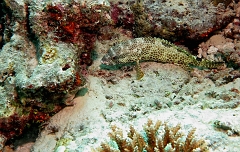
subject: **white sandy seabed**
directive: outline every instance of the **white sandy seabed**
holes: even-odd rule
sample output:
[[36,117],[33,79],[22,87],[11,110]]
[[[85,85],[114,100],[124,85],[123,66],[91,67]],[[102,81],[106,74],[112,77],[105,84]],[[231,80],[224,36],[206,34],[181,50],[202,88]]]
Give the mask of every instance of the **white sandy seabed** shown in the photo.
[[[171,127],[181,123],[181,131],[185,134],[193,128],[197,128],[195,134],[196,138],[204,138],[210,147],[210,151],[223,152],[240,152],[240,106],[238,106],[240,99],[239,92],[233,91],[240,88],[240,77],[231,82],[224,84],[218,85],[209,78],[203,78],[191,77],[188,72],[177,66],[169,64],[153,63],[148,62],[140,64],[145,72],[145,75],[142,80],[136,80],[136,75],[135,71],[125,72],[119,70],[110,72],[117,73],[115,77],[110,80],[100,76],[89,75],[87,84],[88,92],[83,96],[78,97],[74,99],[74,106],[67,107],[51,118],[49,123],[39,136],[33,147],[33,151],[39,152],[54,151],[61,152],[65,151],[90,152],[92,148],[100,146],[101,142],[109,140],[108,133],[111,131],[110,126],[114,124],[121,128],[125,133],[129,130],[129,126],[133,125],[136,129],[140,131],[149,118],[155,121],[160,120],[168,123]],[[90,70],[94,71],[99,68],[99,60],[94,63]],[[214,127],[216,122],[222,125],[225,130]],[[127,73],[132,76],[122,78],[118,75],[123,75]]]

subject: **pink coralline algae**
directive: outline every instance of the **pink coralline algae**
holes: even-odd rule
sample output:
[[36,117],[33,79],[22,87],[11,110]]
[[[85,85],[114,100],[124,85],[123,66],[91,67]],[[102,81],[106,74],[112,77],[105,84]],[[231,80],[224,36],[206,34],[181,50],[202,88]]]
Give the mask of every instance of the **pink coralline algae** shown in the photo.
[[43,11],[37,14],[33,14],[31,17],[34,23],[32,27],[34,34],[41,39],[51,39],[57,43],[60,41],[66,43],[70,43],[78,46],[79,50],[78,55],[81,61],[80,62],[89,65],[93,62],[91,58],[84,58],[81,54],[84,52],[90,55],[92,50],[94,50],[94,45],[98,35],[101,28],[112,24],[112,20],[109,14],[110,7],[100,4],[95,4],[90,6],[86,4],[82,4],[74,2],[69,3],[46,4]]
[[40,13],[40,16],[34,16],[34,21],[38,20],[36,24],[39,26],[33,26],[33,30],[39,37],[43,37],[42,32],[47,38],[47,33],[53,31],[54,35],[51,37],[56,41],[62,41],[68,43],[72,43],[79,46],[81,50],[82,49],[86,51],[90,51],[93,49],[99,29],[103,26],[107,25],[111,23],[110,17],[108,17],[108,8],[101,5],[94,5],[90,7],[74,2],[70,4],[49,4],[46,6],[44,11]]
[[111,13],[111,18],[113,21],[116,27],[117,26],[122,26],[123,28],[130,29],[132,30],[134,23],[134,15],[132,11],[130,10],[128,6],[123,3],[117,2],[119,3],[114,4],[114,3],[111,4],[111,8],[110,15]]

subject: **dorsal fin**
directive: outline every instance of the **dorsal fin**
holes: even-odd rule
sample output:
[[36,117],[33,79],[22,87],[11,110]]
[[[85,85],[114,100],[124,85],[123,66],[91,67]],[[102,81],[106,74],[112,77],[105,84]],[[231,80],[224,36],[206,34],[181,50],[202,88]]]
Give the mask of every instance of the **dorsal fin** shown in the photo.
[[176,49],[176,50],[185,54],[189,56],[191,56],[193,55],[189,53],[189,52],[182,48],[177,46],[174,44],[166,40],[158,38],[153,38],[159,40],[161,42],[162,42],[163,45],[167,47],[171,47]]

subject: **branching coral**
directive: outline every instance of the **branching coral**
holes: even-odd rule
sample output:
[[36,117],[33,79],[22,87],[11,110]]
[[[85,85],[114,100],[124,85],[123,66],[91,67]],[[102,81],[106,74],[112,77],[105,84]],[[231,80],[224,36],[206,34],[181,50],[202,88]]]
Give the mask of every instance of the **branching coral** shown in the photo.
[[101,147],[97,151],[105,152],[109,152],[130,151],[141,152],[145,151],[150,152],[166,152],[164,151],[187,152],[198,151],[205,152],[209,150],[204,139],[197,140],[194,135],[196,128],[189,131],[187,137],[180,131],[181,127],[179,123],[176,127],[170,127],[165,123],[158,121],[154,124],[150,118],[147,123],[143,127],[144,131],[140,133],[135,130],[133,126],[130,127],[130,131],[128,133],[128,138],[125,138],[121,129],[116,126],[112,126],[112,131],[109,135],[111,139],[111,142],[106,142],[101,144]]

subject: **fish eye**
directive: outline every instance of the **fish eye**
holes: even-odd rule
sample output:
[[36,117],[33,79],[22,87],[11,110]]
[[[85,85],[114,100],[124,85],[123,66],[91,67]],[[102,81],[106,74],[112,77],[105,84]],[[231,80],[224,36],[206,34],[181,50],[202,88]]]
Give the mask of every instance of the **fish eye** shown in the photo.
[[113,56],[112,59],[115,60],[116,58],[116,56]]

